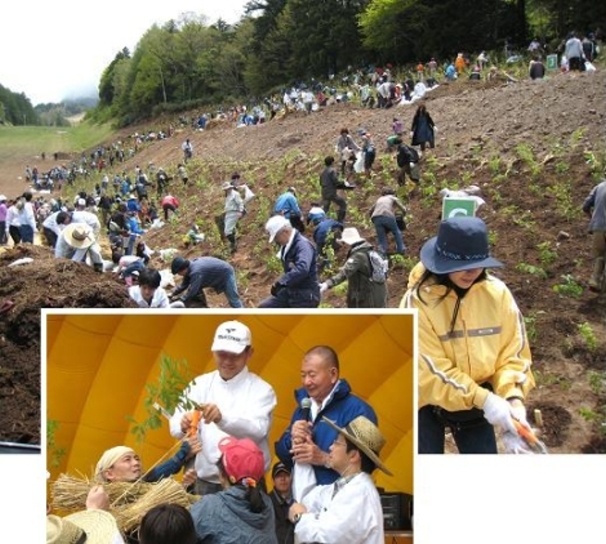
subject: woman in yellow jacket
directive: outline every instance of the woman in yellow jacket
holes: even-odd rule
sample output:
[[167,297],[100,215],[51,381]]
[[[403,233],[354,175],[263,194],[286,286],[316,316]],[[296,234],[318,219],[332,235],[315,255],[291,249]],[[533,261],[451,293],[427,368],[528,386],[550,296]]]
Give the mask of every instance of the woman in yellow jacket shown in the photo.
[[502,281],[487,272],[487,268],[503,267],[502,263],[490,256],[487,229],[483,221],[477,217],[459,216],[441,221],[438,235],[425,243],[420,254],[421,262],[410,273],[408,289],[400,306],[418,309],[418,386],[419,390],[418,419],[418,453],[444,453],[445,428],[450,428],[460,453],[497,453],[495,426],[503,430],[503,441],[508,452],[519,453],[530,451],[517,433],[513,419],[528,427],[524,402],[528,391],[535,386],[531,370],[531,356],[522,316],[510,291]]

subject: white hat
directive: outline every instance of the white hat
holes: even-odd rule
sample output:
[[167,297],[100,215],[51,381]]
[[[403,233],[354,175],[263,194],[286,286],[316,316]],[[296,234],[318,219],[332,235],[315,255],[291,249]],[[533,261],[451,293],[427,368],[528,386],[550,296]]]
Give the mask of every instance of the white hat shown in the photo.
[[349,245],[352,245],[356,243],[365,240],[359,236],[358,229],[350,227],[351,228],[345,228],[342,233],[341,240]]
[[133,449],[126,446],[117,446],[107,450],[103,453],[96,466],[95,471],[95,477],[101,481],[105,481],[105,478],[103,474],[106,470],[110,468],[122,457],[127,454],[133,454],[135,453]]
[[0,194],[0,202],[5,201],[7,200],[6,196],[2,194]]
[[67,243],[71,246],[78,249],[84,249],[89,247],[95,243],[95,236],[92,228],[88,224],[82,223],[71,223],[64,228],[62,233]]
[[247,326],[238,321],[228,321],[221,324],[216,330],[212,346],[210,351],[225,351],[237,354],[242,353],[246,347],[251,345],[251,331]]
[[222,189],[224,190],[228,190],[234,188],[233,185],[234,184],[230,181],[225,181],[222,185]]
[[47,544],[75,544],[80,541],[85,536],[86,544],[105,544],[113,542],[120,542],[120,532],[116,520],[113,515],[103,510],[91,509],[74,513],[63,518],[55,515],[47,515],[47,533],[46,540]]
[[290,221],[282,215],[275,215],[270,218],[267,222],[265,228],[269,235],[269,243],[273,242],[277,233],[285,227],[291,225]]
[[86,205],[86,200],[82,198],[79,198],[76,203],[77,206],[85,207]]

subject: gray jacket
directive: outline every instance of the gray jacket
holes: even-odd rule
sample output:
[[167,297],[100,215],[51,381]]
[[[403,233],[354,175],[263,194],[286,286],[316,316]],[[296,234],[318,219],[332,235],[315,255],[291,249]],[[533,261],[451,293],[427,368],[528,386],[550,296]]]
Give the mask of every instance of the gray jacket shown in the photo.
[[592,216],[588,227],[589,232],[606,232],[606,178],[593,188],[584,202],[582,208],[585,213]]
[[263,494],[265,508],[259,513],[254,513],[248,507],[248,502],[245,496],[246,491],[240,486],[233,486],[216,494],[206,495],[192,506],[190,510],[199,539],[202,543],[223,544],[278,544],[275,529],[275,515],[271,501],[267,495]]
[[329,288],[348,280],[347,299],[347,308],[382,308],[387,307],[387,292],[385,283],[375,283],[370,280],[371,272],[371,265],[368,253],[374,247],[366,241],[361,241],[351,246],[346,262],[337,273],[326,282]]

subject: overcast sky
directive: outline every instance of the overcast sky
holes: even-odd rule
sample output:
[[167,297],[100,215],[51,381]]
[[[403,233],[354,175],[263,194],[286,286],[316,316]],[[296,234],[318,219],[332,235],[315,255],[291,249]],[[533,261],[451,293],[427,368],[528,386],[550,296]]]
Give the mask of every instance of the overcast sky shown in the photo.
[[161,25],[171,19],[179,19],[182,14],[189,12],[207,17],[210,25],[220,18],[231,24],[237,22],[243,14],[246,0],[153,0],[145,2],[134,0],[104,0],[100,2],[63,0],[43,1],[14,0],[3,5],[2,28],[0,32],[0,84],[13,92],[25,94],[33,104],[61,101],[65,97],[77,95],[88,89],[96,89],[102,72],[124,46],[132,52],[143,34],[155,23]]

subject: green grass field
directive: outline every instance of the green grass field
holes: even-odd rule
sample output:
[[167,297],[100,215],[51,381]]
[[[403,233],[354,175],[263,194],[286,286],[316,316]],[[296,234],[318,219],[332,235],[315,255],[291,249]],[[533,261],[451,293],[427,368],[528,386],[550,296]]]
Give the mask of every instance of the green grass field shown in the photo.
[[80,152],[90,148],[105,140],[113,131],[110,125],[94,125],[84,122],[72,127],[0,126],[0,162],[12,160],[16,158],[37,156],[44,151],[49,158],[55,152]]

